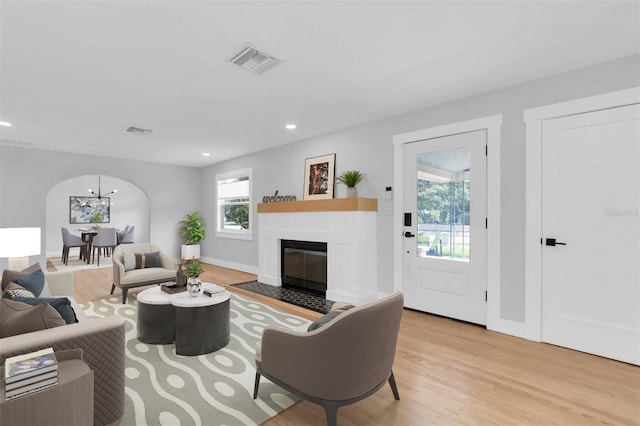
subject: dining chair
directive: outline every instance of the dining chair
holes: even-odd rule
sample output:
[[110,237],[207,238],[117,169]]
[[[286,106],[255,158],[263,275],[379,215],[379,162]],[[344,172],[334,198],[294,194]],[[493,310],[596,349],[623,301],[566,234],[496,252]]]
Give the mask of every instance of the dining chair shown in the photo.
[[134,243],[134,239],[133,239],[135,227],[135,225],[130,225],[132,226],[127,225],[123,231],[117,233],[118,244],[129,244]]
[[82,240],[81,237],[71,234],[67,228],[61,227],[63,244],[62,256],[61,261],[66,265],[68,265],[69,250],[71,248],[80,247],[79,260],[88,259],[89,255],[87,248],[87,243]]
[[112,251],[117,245],[117,237],[115,228],[100,228],[96,235],[93,239],[92,250],[92,263],[95,263],[95,258],[96,250],[98,250],[98,255],[97,266],[99,266],[100,258],[101,254],[103,250],[106,257],[110,256]]

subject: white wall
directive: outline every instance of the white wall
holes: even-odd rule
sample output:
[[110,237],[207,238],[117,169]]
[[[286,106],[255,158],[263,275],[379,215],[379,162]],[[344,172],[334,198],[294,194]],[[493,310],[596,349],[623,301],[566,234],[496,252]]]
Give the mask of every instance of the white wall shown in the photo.
[[[522,114],[525,109],[627,88],[640,85],[640,54],[467,98],[430,108],[388,118],[213,165],[204,169],[202,175],[202,210],[204,218],[213,224],[215,203],[214,188],[214,174],[252,166],[254,170],[254,201],[261,201],[263,195],[272,195],[276,189],[282,194],[293,194],[302,200],[304,158],[336,152],[336,174],[348,169],[357,168],[366,174],[365,180],[359,187],[359,196],[378,198],[378,288],[381,293],[393,292],[393,220],[401,220],[386,213],[389,202],[384,199],[385,186],[393,186],[393,135],[503,113],[501,165],[502,178],[501,193],[501,249],[501,318],[523,322],[525,305],[524,268],[525,172],[525,132]],[[216,258],[219,263],[237,266],[245,265],[247,270],[254,270],[258,264],[257,237],[250,241],[218,239],[211,232],[203,244],[203,257]],[[344,188],[338,184],[337,197],[344,197]],[[255,208],[252,220],[257,223]],[[396,194],[401,188],[392,188]]]
[[[336,152],[336,173],[356,167],[366,174],[365,180],[359,187],[359,196],[378,198],[378,288],[382,294],[393,291],[393,221],[401,219],[385,213],[391,202],[384,200],[384,187],[393,185],[393,135],[496,114],[503,114],[501,165],[502,178],[501,195],[502,204],[501,217],[501,318],[523,322],[525,305],[524,268],[525,172],[525,134],[522,112],[526,109],[632,87],[640,85],[640,54],[483,94],[377,121],[198,169],[76,154],[69,154],[0,146],[0,226],[45,226],[46,197],[51,188],[61,181],[83,175],[111,175],[133,183],[147,193],[150,201],[150,239],[178,259],[181,240],[177,225],[185,213],[199,209],[208,227],[208,237],[202,243],[203,259],[215,259],[221,264],[257,272],[258,262],[257,238],[248,241],[219,238],[214,236],[215,189],[214,174],[253,166],[254,180],[254,201],[260,201],[263,195],[272,195],[277,189],[282,194],[293,194],[302,200],[304,158]],[[344,188],[338,184],[337,197],[344,197]],[[258,223],[254,208],[253,222]]]
[[[101,194],[105,194],[116,188],[118,192],[108,196],[111,202],[110,211],[110,222],[102,224],[103,227],[113,227],[121,229],[128,225],[134,225],[134,242],[149,242],[150,231],[149,214],[149,198],[139,187],[121,179],[106,175],[100,176],[101,184]],[[91,225],[71,224],[69,216],[69,196],[92,196],[88,192],[89,187],[98,193],[98,175],[85,175],[63,181],[53,187],[47,196],[46,205],[46,249],[47,257],[57,256],[61,255],[62,245],[61,227],[66,227],[73,233],[79,234],[76,230],[80,227],[86,227]]]
[[[42,255],[29,259],[31,263],[38,261],[45,265],[48,229],[46,202],[48,193],[61,182],[84,175],[99,175],[116,177],[137,186],[147,195],[149,202],[149,239],[160,247],[165,253],[179,260],[182,238],[179,233],[179,221],[183,218],[184,214],[198,209],[200,205],[199,194],[201,170],[197,168],[149,163],[140,161],[12,147],[8,146],[0,146],[0,227],[37,226],[43,228]],[[0,268],[6,267],[6,259],[0,259]]]

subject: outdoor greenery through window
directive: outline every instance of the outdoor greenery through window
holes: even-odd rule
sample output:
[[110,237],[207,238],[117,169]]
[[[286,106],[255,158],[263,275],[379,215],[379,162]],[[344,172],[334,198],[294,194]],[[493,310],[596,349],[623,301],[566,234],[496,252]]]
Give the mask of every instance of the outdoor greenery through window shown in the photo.
[[470,261],[470,191],[469,170],[470,154],[468,149],[463,147],[457,149],[419,154],[417,187],[418,257],[438,257],[461,261]]
[[217,188],[217,201],[218,205],[217,214],[217,231],[220,233],[227,233],[227,236],[242,238],[251,235],[251,189],[252,169],[239,170],[239,171],[222,174],[216,176]]

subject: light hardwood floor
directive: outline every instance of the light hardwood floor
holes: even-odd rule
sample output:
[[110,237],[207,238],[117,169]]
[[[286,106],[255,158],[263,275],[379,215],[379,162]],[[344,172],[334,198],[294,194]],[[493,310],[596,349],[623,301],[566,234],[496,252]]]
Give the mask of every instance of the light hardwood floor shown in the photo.
[[[456,425],[461,424],[498,425],[537,425],[541,424],[580,425],[612,424],[617,425],[640,425],[640,367],[614,361],[550,345],[533,342],[489,331],[481,327],[411,310],[404,310],[399,336],[394,371],[401,399],[395,402],[389,387],[385,386],[370,398],[338,410],[338,421],[341,426],[360,425]],[[111,268],[75,272],[76,296],[80,302],[108,296],[111,285]],[[325,425],[324,411],[318,406],[302,401],[267,422],[269,426],[292,425]],[[206,264],[203,280],[226,286],[255,279],[254,275]],[[234,291],[253,297],[282,310],[310,319],[316,319],[321,314],[229,287]]]

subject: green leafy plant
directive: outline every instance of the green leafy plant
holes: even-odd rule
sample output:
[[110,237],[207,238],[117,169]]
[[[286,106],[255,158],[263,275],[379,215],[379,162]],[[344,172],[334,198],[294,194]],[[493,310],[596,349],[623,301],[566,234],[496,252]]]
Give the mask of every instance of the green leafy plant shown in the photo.
[[103,215],[99,213],[97,213],[93,215],[90,220],[91,220],[91,223],[101,223],[103,219]]
[[186,266],[183,268],[184,274],[185,276],[193,278],[198,277],[204,272],[205,272],[201,265],[199,261],[195,260],[191,260],[193,261],[188,262]]
[[186,214],[184,219],[180,221],[181,227],[180,231],[182,236],[185,237],[185,245],[192,245],[199,244],[206,236],[205,229],[205,225],[199,216],[199,210],[191,214]]
[[364,174],[359,171],[355,170],[349,170],[344,172],[336,178],[336,181],[345,185],[350,188],[356,187],[364,178]]

